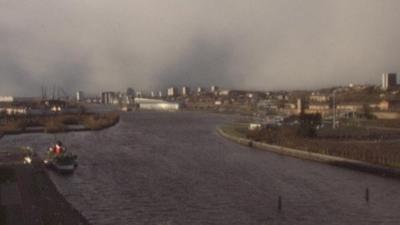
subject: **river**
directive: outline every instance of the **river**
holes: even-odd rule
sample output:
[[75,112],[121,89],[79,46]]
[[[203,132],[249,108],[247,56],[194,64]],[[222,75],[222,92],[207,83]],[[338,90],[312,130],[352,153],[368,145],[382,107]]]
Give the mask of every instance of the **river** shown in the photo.
[[[51,178],[68,201],[95,225],[159,225],[190,224],[241,225],[268,225],[281,224],[294,225],[337,224],[361,225],[376,224],[400,224],[400,181],[318,163],[286,157],[241,146],[221,138],[215,131],[216,126],[232,120],[230,116],[186,112],[174,113],[148,112],[123,113],[119,124],[107,130],[92,132],[69,133],[60,135],[32,134],[5,137],[0,140],[1,148],[30,145],[41,154],[45,153],[49,143],[60,138],[71,151],[79,155],[79,166],[74,176],[64,177],[51,173]],[[370,192],[370,200],[366,203],[365,196],[366,187]],[[282,211],[278,210],[278,196],[282,197]]]

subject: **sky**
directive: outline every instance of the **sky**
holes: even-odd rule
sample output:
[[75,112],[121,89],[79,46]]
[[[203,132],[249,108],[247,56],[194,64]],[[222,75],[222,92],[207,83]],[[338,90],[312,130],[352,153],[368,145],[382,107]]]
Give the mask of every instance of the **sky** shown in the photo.
[[314,89],[351,83],[379,84],[382,72],[400,72],[400,1],[395,0],[200,0],[58,0],[0,0],[0,95],[40,95],[42,86],[60,86],[70,94],[78,90],[95,93],[108,90],[124,90],[132,86],[135,90],[164,88],[172,85],[206,86],[215,85],[228,88],[267,90],[289,89]]

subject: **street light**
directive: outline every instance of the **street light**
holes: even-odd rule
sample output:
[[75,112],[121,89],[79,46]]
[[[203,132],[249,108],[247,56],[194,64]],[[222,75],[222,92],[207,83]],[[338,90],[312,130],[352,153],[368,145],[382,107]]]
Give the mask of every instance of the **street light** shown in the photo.
[[335,129],[336,129],[336,90],[334,90],[332,94],[333,96],[333,119],[332,123],[333,121],[332,128]]

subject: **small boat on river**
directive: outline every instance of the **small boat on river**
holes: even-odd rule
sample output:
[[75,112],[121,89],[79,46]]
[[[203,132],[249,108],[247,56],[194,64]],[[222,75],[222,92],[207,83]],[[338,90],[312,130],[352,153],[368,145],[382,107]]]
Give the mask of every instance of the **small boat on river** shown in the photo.
[[61,142],[59,142],[53,147],[49,148],[48,157],[44,160],[44,165],[45,163],[46,167],[54,170],[62,174],[73,174],[78,165],[77,160],[77,155],[75,155],[71,153],[66,151],[62,146]]
[[45,164],[47,168],[53,169],[58,172],[62,174],[70,174],[74,173],[74,172],[77,167],[77,160],[76,162],[77,156],[75,155],[69,154],[65,154],[67,155],[52,157],[54,158],[49,158],[44,160],[44,164]]

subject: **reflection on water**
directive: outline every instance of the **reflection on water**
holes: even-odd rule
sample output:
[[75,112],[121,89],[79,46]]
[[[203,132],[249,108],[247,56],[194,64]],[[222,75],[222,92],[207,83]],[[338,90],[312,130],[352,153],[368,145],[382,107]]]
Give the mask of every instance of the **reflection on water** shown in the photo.
[[[215,126],[230,119],[224,116],[193,113],[124,113],[120,124],[105,131],[77,133],[70,133],[59,136],[35,134],[7,137],[0,140],[1,147],[30,144],[43,155],[49,143],[60,137],[70,149],[79,155],[80,165],[75,175],[68,178],[52,175],[53,180],[68,200],[94,224],[105,225],[158,224],[289,224],[394,224],[400,224],[400,181],[382,178],[371,175],[312,162],[294,159],[243,147],[220,138],[215,132]],[[365,191],[368,187],[370,191],[370,203],[365,202]],[[282,196],[282,211],[278,212],[278,196]]]

